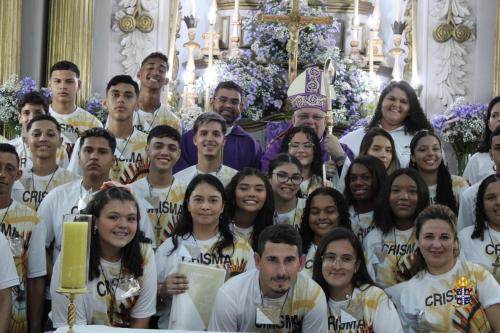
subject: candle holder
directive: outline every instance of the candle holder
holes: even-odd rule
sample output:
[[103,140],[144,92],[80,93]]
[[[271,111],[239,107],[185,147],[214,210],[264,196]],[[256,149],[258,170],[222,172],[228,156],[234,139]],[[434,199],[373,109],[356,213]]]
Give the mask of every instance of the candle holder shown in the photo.
[[359,46],[360,44],[358,40],[359,30],[362,28],[358,25],[353,25],[352,28],[352,36],[350,46],[351,44],[351,59],[356,60],[360,60],[361,55],[360,52],[360,48]]
[[230,43],[229,54],[231,58],[239,57],[240,32],[241,22],[239,11],[236,11],[231,17],[231,27],[232,27],[231,31],[232,31],[230,39]]
[[401,78],[400,59],[402,55],[406,53],[404,49],[401,46],[402,34],[406,26],[406,22],[395,21],[393,25],[393,33],[394,33],[393,37],[394,47],[389,50],[389,52],[394,58],[394,65],[392,75],[394,80],[399,81]]
[[67,320],[68,324],[68,333],[74,333],[73,327],[76,321],[76,305],[74,302],[76,295],[87,293],[88,271],[88,260],[90,252],[90,233],[92,225],[93,215],[76,215],[68,214],[63,216],[63,237],[61,254],[60,285],[56,292],[66,295],[69,299]]

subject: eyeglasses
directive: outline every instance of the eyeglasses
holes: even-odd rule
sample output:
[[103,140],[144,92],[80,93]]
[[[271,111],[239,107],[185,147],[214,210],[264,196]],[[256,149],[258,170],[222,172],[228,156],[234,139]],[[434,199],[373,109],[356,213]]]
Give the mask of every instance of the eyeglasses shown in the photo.
[[336,254],[326,254],[322,256],[321,257],[323,264],[331,266],[335,266],[335,263],[339,263],[341,267],[352,267],[356,261],[356,259],[354,256],[348,255],[337,256]]
[[302,182],[303,178],[300,174],[295,174],[289,175],[288,173],[284,172],[277,172],[273,174],[276,175],[277,180],[281,183],[285,183],[289,181],[287,180],[291,180],[292,183],[296,185],[298,185]]
[[303,114],[299,114],[295,116],[300,120],[305,121],[311,118],[315,121],[322,121],[326,117],[325,115],[321,115],[315,114],[316,115]]
[[314,146],[314,144],[310,142],[301,143],[291,142],[288,145],[289,148],[298,149],[300,148],[305,149],[312,149]]
[[220,103],[223,104],[229,103],[230,105],[235,106],[239,105],[241,102],[241,100],[239,99],[230,99],[226,97],[222,96],[220,96],[213,98],[216,100]]

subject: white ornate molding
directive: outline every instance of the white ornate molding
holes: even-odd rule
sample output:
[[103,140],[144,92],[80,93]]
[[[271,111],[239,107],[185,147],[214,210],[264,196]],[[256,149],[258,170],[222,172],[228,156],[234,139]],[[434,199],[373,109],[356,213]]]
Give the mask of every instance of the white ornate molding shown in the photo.
[[136,29],[129,33],[123,33],[118,26],[118,21],[126,15],[132,15],[137,4],[137,0],[116,0],[112,16],[112,30],[120,35],[121,54],[124,58],[121,62],[124,72],[134,78],[140,66],[141,61],[150,53],[155,51],[155,46],[156,36],[158,32],[158,2],[163,0],[142,0],[141,3],[144,10],[154,18],[154,27],[152,31],[147,34]]
[[467,42],[461,43],[452,38],[443,43],[437,43],[435,57],[437,61],[436,79],[438,87],[438,96],[441,102],[444,107],[451,105],[456,98],[460,96],[465,96],[467,93],[465,77],[467,73],[465,66],[470,60],[467,46],[471,41],[475,39],[475,19],[468,8],[466,0],[435,0],[435,7],[430,10],[433,16],[440,20],[440,22],[446,22],[448,14],[449,3],[451,2],[452,10],[452,17],[456,25],[462,24],[473,30],[471,37]]

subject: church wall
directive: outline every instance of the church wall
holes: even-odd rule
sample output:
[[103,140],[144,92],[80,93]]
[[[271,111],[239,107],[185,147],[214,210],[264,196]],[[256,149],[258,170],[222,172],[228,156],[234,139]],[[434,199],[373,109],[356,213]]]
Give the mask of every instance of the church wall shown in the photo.
[[46,45],[45,31],[47,27],[47,18],[48,0],[23,0],[22,5],[21,49],[21,56],[20,77],[28,76],[32,78],[37,82],[45,83],[45,65],[50,66],[50,64],[45,64]]

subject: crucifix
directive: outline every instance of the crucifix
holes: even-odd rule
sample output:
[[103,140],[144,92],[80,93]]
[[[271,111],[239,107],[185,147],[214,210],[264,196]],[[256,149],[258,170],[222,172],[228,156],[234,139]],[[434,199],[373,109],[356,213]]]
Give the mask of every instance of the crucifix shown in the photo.
[[289,15],[267,15],[259,14],[258,18],[259,22],[270,23],[286,24],[290,34],[290,36],[287,47],[289,54],[289,84],[297,77],[297,61],[299,37],[300,30],[306,26],[312,24],[333,24],[333,19],[329,16],[324,17],[304,16],[300,16],[299,5],[299,0],[292,0],[292,9]]

